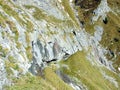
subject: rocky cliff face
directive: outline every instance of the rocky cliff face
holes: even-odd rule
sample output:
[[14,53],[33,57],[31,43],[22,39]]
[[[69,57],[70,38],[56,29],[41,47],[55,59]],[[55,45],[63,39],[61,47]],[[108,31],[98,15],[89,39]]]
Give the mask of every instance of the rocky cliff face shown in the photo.
[[[10,86],[16,83],[14,79],[24,76],[29,73],[31,75],[43,77],[47,78],[48,72],[53,73],[48,67],[51,62],[56,62],[55,66],[60,67],[58,61],[65,59],[79,51],[84,52],[84,56],[90,61],[91,65],[104,66],[108,69],[113,71],[117,71],[119,74],[119,56],[120,52],[119,41],[120,37],[119,32],[119,7],[113,7],[112,2],[119,4],[119,2],[110,0],[83,0],[85,1],[79,0],[39,0],[30,0],[32,1],[24,0],[0,0],[0,64],[1,62],[0,69],[0,89],[2,90],[6,84]],[[80,86],[71,82],[72,88],[76,90],[87,89],[87,87],[81,84]],[[57,87],[53,87],[48,84],[49,88],[56,90]],[[66,84],[66,89],[64,87],[63,90],[71,90]],[[115,84],[118,89],[119,84]],[[59,74],[61,78],[61,74],[58,70]],[[117,83],[116,81],[112,80],[113,82]],[[45,85],[42,86],[46,87],[46,83]],[[45,88],[41,90],[46,90]],[[47,70],[45,69],[47,66]],[[62,82],[64,81],[59,81]],[[35,89],[30,89],[33,90]]]

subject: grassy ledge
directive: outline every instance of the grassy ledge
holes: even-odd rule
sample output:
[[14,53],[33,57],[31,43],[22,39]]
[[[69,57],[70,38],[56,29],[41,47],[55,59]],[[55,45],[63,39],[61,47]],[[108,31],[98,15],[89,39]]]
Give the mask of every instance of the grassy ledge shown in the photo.
[[74,12],[71,7],[69,1],[70,0],[62,0],[62,4],[64,8],[64,10],[68,13],[71,18],[75,23],[78,27],[79,25],[76,19]]

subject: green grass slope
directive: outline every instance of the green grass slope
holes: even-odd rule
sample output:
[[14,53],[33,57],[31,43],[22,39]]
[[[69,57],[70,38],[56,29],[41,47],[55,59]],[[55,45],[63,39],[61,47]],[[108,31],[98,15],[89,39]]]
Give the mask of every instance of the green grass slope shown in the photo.
[[9,86],[5,87],[5,90],[73,90],[73,88],[71,87],[62,80],[61,80],[60,76],[59,78],[55,72],[55,68],[52,64],[51,66],[45,68],[43,72],[44,74],[44,76],[43,77],[39,76],[34,76],[30,74],[25,74],[27,75],[21,76],[21,77],[17,79],[17,77],[15,80],[15,78],[12,80],[14,84],[13,86],[7,87]]
[[[116,82],[118,82],[118,87],[119,85],[120,86],[120,78],[118,75],[110,71],[104,67],[102,66],[98,67],[100,66],[93,65],[84,57],[86,57],[84,52],[77,52],[77,53],[73,55],[69,58],[67,59],[69,60],[62,61],[61,64],[61,71],[66,74],[73,78],[75,77],[76,78],[82,82],[88,89],[89,90],[119,90],[120,88],[120,87],[119,88],[119,89],[115,87],[115,85],[111,82],[109,80],[105,79],[102,73],[100,72],[104,72],[111,77],[115,78]],[[68,66],[70,68],[68,69],[67,69],[63,67],[62,66],[63,64]]]
[[[85,58],[86,56],[87,55],[83,52],[78,52],[68,58],[67,60],[61,61],[59,62],[60,66],[60,68],[59,68],[61,71],[62,72],[68,76],[71,77],[72,81],[73,81],[79,85],[80,83],[78,82],[80,82],[88,88],[88,90],[119,90],[120,88],[120,79],[119,75],[107,69],[103,66],[92,65],[90,61]],[[14,85],[10,87],[6,87],[6,90],[40,90],[73,90],[73,88],[62,80],[55,72],[57,68],[53,65],[52,64],[50,65],[44,69],[43,73],[43,77],[39,76],[33,76],[29,74],[22,76],[18,79],[13,79]],[[110,78],[104,78],[106,77],[102,74],[105,73],[105,75],[114,79],[112,82]],[[68,68],[62,67],[66,65],[68,66]],[[117,84],[117,86],[116,86],[114,82],[118,83]]]

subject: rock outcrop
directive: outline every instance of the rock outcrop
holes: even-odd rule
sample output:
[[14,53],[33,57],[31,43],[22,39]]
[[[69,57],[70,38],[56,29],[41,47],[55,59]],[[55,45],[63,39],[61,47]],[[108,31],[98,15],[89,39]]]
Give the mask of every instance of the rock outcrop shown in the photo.
[[[3,86],[6,85],[11,85],[12,83],[10,79],[14,77],[18,78],[22,75],[24,75],[29,72],[30,73],[34,75],[38,75],[38,73],[42,72],[45,67],[51,62],[54,61],[58,61],[63,59],[67,59],[70,56],[78,51],[82,51],[86,52],[86,56],[88,59],[92,64],[96,64],[99,66],[104,66],[111,70],[115,71],[111,61],[108,61],[107,57],[105,55],[107,51],[107,49],[100,43],[103,39],[102,37],[104,33],[105,29],[104,27],[99,20],[99,19],[106,24],[109,22],[109,18],[107,22],[107,16],[110,12],[114,14],[116,14],[108,4],[107,0],[75,0],[75,2],[70,0],[34,0],[0,0],[0,63],[0,90],[2,90]],[[86,21],[89,21],[89,25],[91,25],[92,26],[94,30],[93,34],[87,32],[87,28],[88,22]],[[120,41],[120,40],[119,40],[115,38],[116,43]],[[96,23],[97,21],[101,23],[97,24]],[[80,9],[75,9],[78,8]]]

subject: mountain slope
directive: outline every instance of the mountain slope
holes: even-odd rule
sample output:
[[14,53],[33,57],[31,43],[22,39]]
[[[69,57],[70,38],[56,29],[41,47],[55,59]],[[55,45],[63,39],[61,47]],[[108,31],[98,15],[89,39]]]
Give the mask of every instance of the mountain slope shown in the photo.
[[[35,90],[33,89],[42,90],[62,90],[73,90],[71,89],[79,90],[83,89],[87,90],[106,89],[117,90],[120,88],[119,85],[119,58],[120,54],[119,49],[120,49],[119,44],[120,35],[119,34],[119,2],[116,0],[84,0],[85,1],[77,0],[33,0],[28,2],[28,0],[0,0],[0,65],[0,89],[15,90],[19,90],[23,89],[28,90]],[[91,76],[98,77],[99,80],[95,80]],[[86,72],[83,71],[88,71],[88,75]],[[68,70],[63,68],[69,68]],[[63,79],[68,79],[67,81]],[[78,72],[78,75],[75,73]],[[79,68],[81,72],[79,72]],[[116,5],[116,7],[113,6]]]

